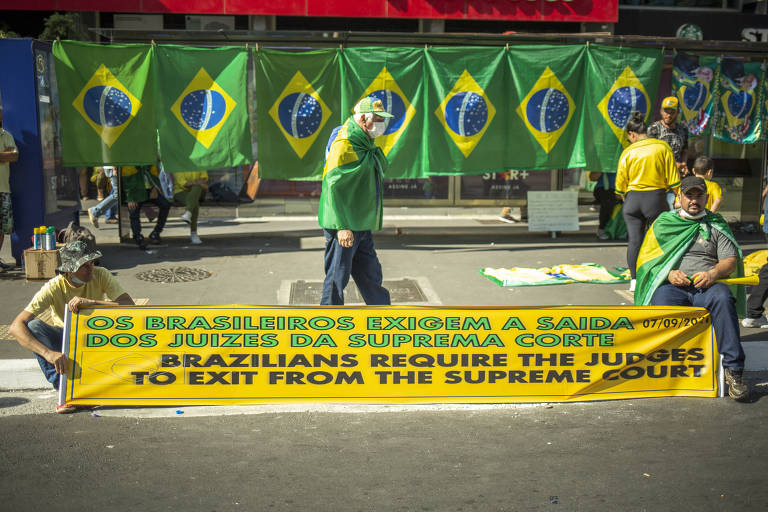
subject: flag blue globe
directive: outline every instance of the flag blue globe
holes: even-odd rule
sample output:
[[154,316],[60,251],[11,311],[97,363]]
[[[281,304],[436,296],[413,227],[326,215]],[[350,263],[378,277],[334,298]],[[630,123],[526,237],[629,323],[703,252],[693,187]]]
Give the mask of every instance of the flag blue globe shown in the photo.
[[645,115],[648,111],[648,106],[644,95],[639,89],[629,86],[624,86],[615,90],[609,99],[607,107],[607,112],[612,123],[617,127],[623,130],[630,118],[633,111],[638,111]]
[[282,126],[285,131],[295,138],[305,138],[310,136],[316,132],[321,124],[323,115],[321,104],[314,98],[310,94],[303,93],[292,93],[283,98],[278,107],[278,117]]
[[83,98],[83,107],[86,113],[91,120],[98,125],[106,127],[113,127],[122,125],[129,120],[132,109],[131,99],[124,92],[114,87],[101,85],[92,87],[86,92]]
[[391,90],[386,89],[382,89],[373,92],[368,95],[370,98],[381,100],[384,108],[384,109],[395,117],[386,119],[387,126],[383,135],[388,135],[399,130],[405,119],[405,112],[406,110],[405,103],[399,94]]
[[526,107],[526,116],[531,126],[540,132],[547,133],[553,132],[564,126],[568,118],[570,108],[567,96],[562,91],[552,88],[546,88],[538,91],[531,96]]
[[728,108],[733,117],[739,119],[746,117],[747,113],[749,113],[752,105],[752,97],[747,91],[740,91],[736,92],[732,92],[728,98],[727,105],[728,103]]
[[488,107],[484,98],[476,92],[458,92],[450,98],[446,104],[444,113],[446,122],[451,130],[457,134],[463,136],[472,136],[482,131],[486,124],[488,117]]
[[687,86],[686,87],[683,94],[683,102],[687,109],[691,111],[699,111],[704,105],[707,94],[706,86],[700,82],[696,82],[695,84]]
[[209,89],[201,89],[189,93],[181,100],[180,109],[181,116],[185,123],[191,128],[198,131],[213,128],[221,122],[226,112],[226,102],[222,94],[217,91]]

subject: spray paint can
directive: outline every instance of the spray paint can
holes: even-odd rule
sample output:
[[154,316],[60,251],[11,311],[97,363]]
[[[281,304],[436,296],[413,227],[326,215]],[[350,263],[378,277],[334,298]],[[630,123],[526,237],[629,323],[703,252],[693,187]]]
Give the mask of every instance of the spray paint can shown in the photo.
[[48,226],[46,231],[45,238],[45,250],[56,250],[56,245],[55,226]]
[[36,227],[33,231],[33,248],[34,250],[38,250],[42,248],[42,237],[40,227]]

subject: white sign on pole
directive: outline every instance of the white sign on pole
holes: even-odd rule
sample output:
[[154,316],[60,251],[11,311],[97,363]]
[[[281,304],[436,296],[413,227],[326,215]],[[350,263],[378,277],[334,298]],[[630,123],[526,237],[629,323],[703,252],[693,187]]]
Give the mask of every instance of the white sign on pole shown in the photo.
[[530,191],[527,193],[528,209],[528,225],[529,231],[547,231],[551,232],[562,231],[579,231],[578,214],[578,191]]

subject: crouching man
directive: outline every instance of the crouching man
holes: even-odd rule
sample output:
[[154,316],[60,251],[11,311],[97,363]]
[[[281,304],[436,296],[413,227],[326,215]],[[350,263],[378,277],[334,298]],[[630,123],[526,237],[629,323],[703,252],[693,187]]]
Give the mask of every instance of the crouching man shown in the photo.
[[736,300],[726,285],[715,281],[729,276],[738,268],[738,274],[743,275],[741,251],[723,217],[704,209],[708,199],[705,179],[691,175],[682,180],[680,188],[681,209],[675,212],[665,212],[660,215],[646,234],[637,263],[637,290],[634,297],[635,305],[661,305],[702,307],[709,310],[718,348],[721,354],[730,396],[737,400],[745,400],[750,393],[743,379],[745,355],[741,345]]
[[[82,307],[106,305],[134,305],[133,300],[120,286],[108,270],[94,266],[94,261],[103,255],[97,250],[90,251],[83,241],[74,241],[59,249],[60,265],[57,269],[61,273],[47,282],[35,295],[27,307],[17,315],[10,327],[9,332],[24,347],[34,352],[46,379],[58,390],[60,374],[66,373],[68,365],[67,357],[62,351],[65,304],[74,314]],[[53,327],[36,317],[51,309]],[[57,413],[68,413],[74,411],[76,407],[66,404],[57,407]]]

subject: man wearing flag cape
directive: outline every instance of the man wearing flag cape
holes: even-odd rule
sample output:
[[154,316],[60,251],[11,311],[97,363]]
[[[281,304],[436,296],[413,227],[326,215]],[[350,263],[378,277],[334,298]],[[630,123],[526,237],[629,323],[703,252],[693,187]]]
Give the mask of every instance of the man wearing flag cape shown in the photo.
[[637,261],[637,286],[634,298],[635,305],[661,305],[701,307],[709,309],[718,349],[721,354],[730,396],[738,401],[748,398],[749,390],[743,379],[745,357],[740,340],[737,309],[744,309],[744,286],[738,286],[737,300],[725,284],[716,282],[736,272],[737,277],[743,277],[743,263],[741,250],[727,224],[721,216],[703,208],[707,201],[706,184],[702,177],[690,176],[682,180],[680,188],[681,209],[675,212],[663,212],[646,233]]
[[388,290],[382,286],[382,270],[375,251],[371,232],[382,228],[383,177],[388,165],[386,157],[380,148],[374,144],[373,139],[383,134],[386,129],[388,119],[394,117],[385,110],[381,101],[365,96],[354,108],[354,114],[341,126],[334,129],[327,146],[318,216],[326,240],[325,261],[325,277],[320,305],[344,305],[343,291],[352,276],[365,303],[369,305],[390,305],[390,296]]

